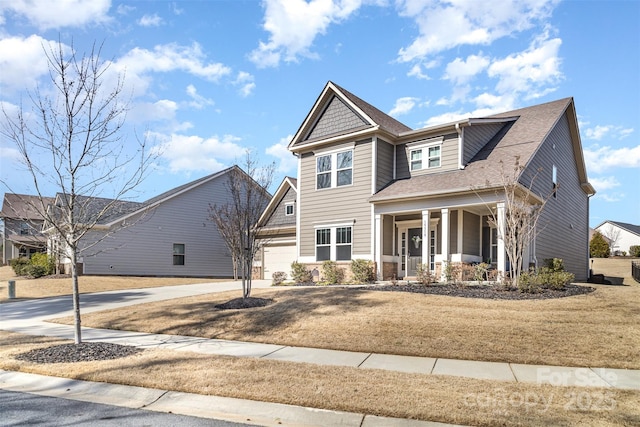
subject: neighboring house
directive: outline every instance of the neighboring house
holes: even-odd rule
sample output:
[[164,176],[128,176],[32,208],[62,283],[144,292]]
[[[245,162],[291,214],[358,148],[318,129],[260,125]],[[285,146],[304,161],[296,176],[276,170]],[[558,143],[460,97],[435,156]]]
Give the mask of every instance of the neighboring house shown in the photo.
[[539,171],[532,188],[538,201],[549,198],[540,220],[538,237],[529,245],[525,260],[532,265],[541,265],[546,258],[562,258],[566,268],[583,281],[588,275],[589,196],[595,193],[587,178],[573,98],[569,98],[481,118],[468,118],[450,123],[413,130],[332,82],[328,82],[287,148],[298,157],[297,197],[294,208],[296,223],[296,260],[316,269],[326,260],[333,260],[347,267],[351,260],[359,258],[375,261],[379,279],[415,277],[418,265],[425,264],[440,277],[447,262],[490,262],[500,271],[506,271],[507,262],[501,235],[488,219],[493,211],[497,214],[499,224],[504,224],[505,212],[501,170],[512,171],[517,157],[524,168],[518,179],[525,190],[533,175]]
[[297,260],[296,241],[296,228],[297,208],[296,204],[297,196],[297,179],[290,177],[285,177],[267,206],[258,223],[258,237],[261,243],[261,248],[259,256],[261,269],[260,277],[264,279],[271,279],[274,272],[285,272],[290,279],[291,263]]
[[[80,243],[85,249],[78,260],[83,274],[98,275],[222,277],[233,277],[233,269],[231,256],[215,225],[210,219],[209,205],[228,203],[230,199],[227,185],[229,172],[238,166],[234,166],[173,189],[142,203],[130,202],[119,202],[111,213],[96,224]],[[91,198],[92,205],[85,214],[90,217],[114,200]],[[52,250],[60,243],[55,232],[50,228],[49,242]],[[60,206],[61,200],[59,194],[55,203]],[[61,263],[70,262],[63,257]],[[64,253],[64,247],[57,252]]]
[[[43,218],[32,206],[41,203],[39,199],[35,196],[6,193],[4,195],[2,208],[0,215],[4,223],[2,263],[4,265],[8,264],[11,259],[22,257],[30,258],[33,253],[46,251],[46,238],[42,233]],[[52,202],[52,198],[46,197],[41,201],[46,205]]]
[[631,246],[640,245],[640,225],[636,225],[620,222],[607,220],[596,227],[595,230],[599,231],[607,240],[610,244],[611,253],[615,255],[621,254],[623,252],[629,255]]

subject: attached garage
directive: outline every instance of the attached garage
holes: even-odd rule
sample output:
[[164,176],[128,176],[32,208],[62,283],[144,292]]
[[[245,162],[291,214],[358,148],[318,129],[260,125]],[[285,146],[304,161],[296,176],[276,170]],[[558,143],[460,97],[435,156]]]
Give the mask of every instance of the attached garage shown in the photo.
[[263,269],[264,279],[271,279],[273,273],[279,271],[287,273],[287,279],[290,279],[291,263],[296,260],[296,246],[292,243],[287,244],[271,244],[263,246]]

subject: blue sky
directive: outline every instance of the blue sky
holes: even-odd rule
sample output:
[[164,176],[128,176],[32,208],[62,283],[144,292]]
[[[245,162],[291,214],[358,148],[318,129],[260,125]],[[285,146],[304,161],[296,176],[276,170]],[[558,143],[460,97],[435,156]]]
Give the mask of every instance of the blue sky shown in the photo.
[[[256,151],[264,163],[277,162],[276,187],[284,175],[296,176],[295,158],[285,149],[327,81],[331,80],[414,129],[464,117],[476,117],[571,96],[575,99],[589,179],[598,192],[591,200],[590,224],[594,227],[606,219],[640,224],[640,6],[638,1],[472,0],[433,1],[429,0],[291,0],[147,1],[71,0],[64,1],[14,0],[0,3],[0,103],[9,112],[39,83],[44,85],[48,76],[42,45],[59,40],[84,53],[94,41],[104,42],[103,59],[112,61],[112,70],[125,73],[127,89],[132,95],[125,138],[133,145],[133,132],[145,133],[161,155],[139,194],[139,201],[236,163],[246,148]],[[16,160],[15,148],[2,138],[0,176],[14,192],[33,193],[29,180]]]

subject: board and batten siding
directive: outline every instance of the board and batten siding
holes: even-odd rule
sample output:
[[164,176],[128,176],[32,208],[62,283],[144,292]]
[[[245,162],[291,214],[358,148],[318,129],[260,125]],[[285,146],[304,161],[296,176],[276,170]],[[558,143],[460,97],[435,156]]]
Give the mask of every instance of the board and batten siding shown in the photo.
[[390,183],[393,179],[394,167],[394,146],[384,140],[378,139],[377,143],[376,176],[376,186],[375,190],[376,192],[380,190]]
[[[300,238],[300,257],[315,257],[315,227],[319,225],[329,225],[342,221],[346,222],[355,221],[352,232],[352,250],[353,258],[363,255],[369,256],[371,251],[371,206],[368,200],[371,195],[372,140],[358,141],[354,146],[353,165],[353,184],[348,186],[316,190],[316,156],[311,152],[303,154],[301,160],[301,172],[298,183],[300,195],[300,224],[299,228]],[[335,149],[350,147],[352,143],[327,148]],[[324,151],[317,154],[322,155]]]
[[[91,257],[89,252],[83,256],[85,274],[106,275],[179,276],[208,277],[232,277],[233,273],[230,255],[213,222],[209,220],[209,203],[224,203],[229,197],[224,185],[228,175],[222,175],[193,189],[163,202],[138,222],[127,228],[120,230],[89,250],[97,255]],[[181,243],[185,245],[185,266],[173,266],[173,243]]]
[[[559,258],[563,259],[566,270],[574,274],[577,280],[586,280],[588,273],[588,197],[581,187],[572,145],[566,112],[560,119],[525,169],[523,185],[528,185],[527,179],[540,170],[533,183],[533,190],[542,197],[548,199],[538,223],[539,232],[535,244],[535,253],[538,265],[542,265],[546,258]],[[550,196],[553,189],[552,176],[553,164],[557,167],[558,184],[557,197]]]
[[463,226],[464,234],[462,253],[469,255],[474,255],[479,256],[481,251],[480,234],[480,216],[471,212],[465,211],[461,211],[463,214]]
[[466,165],[505,125],[501,123],[493,123],[489,124],[482,124],[465,127],[463,131],[463,164]]
[[[418,144],[422,141],[418,140],[396,146],[396,175],[397,179],[403,179],[415,176],[459,169],[458,168],[458,137],[456,133],[444,135],[443,138],[441,152],[441,166],[430,169],[424,169],[417,171],[410,172],[409,158],[411,149],[407,145],[414,144]],[[426,161],[426,156],[423,155],[423,161]],[[425,143],[432,139],[428,138]]]
[[296,210],[294,205],[294,214],[286,216],[285,206],[291,203],[295,204],[297,195],[295,189],[289,188],[284,195],[265,224],[265,228],[280,226],[296,226]]

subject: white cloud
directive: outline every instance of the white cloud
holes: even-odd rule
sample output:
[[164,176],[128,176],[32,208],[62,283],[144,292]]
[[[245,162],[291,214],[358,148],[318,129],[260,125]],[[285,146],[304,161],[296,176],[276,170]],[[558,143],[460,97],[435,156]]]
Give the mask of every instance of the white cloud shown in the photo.
[[[33,35],[23,38],[18,36],[5,38],[0,40],[0,71],[0,89],[3,91],[17,91],[34,88],[39,78],[48,73],[48,65],[43,46],[47,49],[51,42],[37,35]],[[70,50],[67,46],[63,45],[63,50]]]
[[5,161],[20,161],[22,157],[17,149],[10,147],[6,147],[0,146],[0,158],[2,158],[4,162]]
[[407,62],[424,59],[439,52],[464,45],[487,45],[500,38],[532,28],[536,23],[549,17],[559,0],[503,0],[499,2],[454,0],[446,2],[415,0],[398,0],[399,15],[414,19],[418,27],[419,35],[409,46],[400,49],[398,55],[399,62]]
[[169,72],[178,70],[187,72],[193,75],[204,78],[210,81],[218,81],[221,77],[229,74],[231,69],[223,64],[219,63],[208,63],[200,45],[194,42],[191,46],[182,46],[174,43],[163,45],[156,45],[153,50],[149,50],[137,47],[133,49],[117,61],[118,68],[122,69],[126,69],[127,73],[142,74],[148,72]]
[[524,94],[526,99],[531,99],[539,97],[555,89],[548,87],[558,83],[563,77],[560,67],[559,49],[562,42],[559,38],[549,38],[549,33],[546,31],[533,41],[529,48],[524,51],[509,55],[505,58],[494,61],[488,68],[488,76],[499,79],[495,90],[501,94]]
[[431,80],[430,76],[422,71],[422,65],[420,64],[415,64],[407,74],[407,76],[414,77],[424,80]]
[[394,117],[408,113],[415,107],[419,100],[419,98],[411,97],[402,97],[397,99],[392,109],[389,113],[389,115]]
[[164,22],[162,18],[158,15],[156,14],[152,14],[154,15],[143,15],[138,21],[138,25],[142,26],[143,27],[156,27],[161,26]]
[[153,134],[153,138],[160,142],[152,151],[168,162],[171,173],[202,171],[211,172],[223,169],[228,163],[243,153],[245,149],[236,143],[241,139],[231,135],[226,135],[222,137],[214,136],[206,139],[196,135],[187,135],[173,134],[169,135]]
[[239,72],[235,81],[234,82],[235,85],[240,86],[239,92],[242,97],[246,97],[252,94],[253,90],[255,89],[256,85],[254,81],[254,76],[249,73],[240,71],[242,72]]
[[111,0],[73,0],[57,1],[53,3],[49,0],[12,0],[0,2],[0,22],[7,12],[25,17],[29,22],[42,30],[53,29],[59,29],[65,27],[81,27],[91,24],[97,24],[106,23],[112,19],[107,15],[111,5]]
[[203,96],[197,93],[197,88],[191,84],[186,87],[186,93],[190,96],[192,100],[189,105],[197,109],[201,109],[205,107],[205,106],[209,106],[214,105],[214,101]]
[[597,192],[601,192],[607,190],[617,187],[621,185],[619,181],[617,180],[615,176],[610,176],[608,177],[604,177],[600,178],[596,177],[590,178],[589,181],[593,186]]
[[616,139],[620,140],[626,138],[634,132],[634,128],[625,128],[621,126],[607,125],[596,125],[595,127],[585,128],[584,135],[586,139],[596,140],[600,140],[606,137],[610,139]]
[[269,147],[265,150],[266,154],[270,155],[279,159],[278,171],[287,174],[295,174],[297,171],[297,157],[292,154],[287,148],[293,137],[293,135],[288,135],[287,137],[283,138],[277,143]]
[[176,102],[164,99],[154,102],[155,103],[143,102],[135,103],[131,108],[127,115],[128,119],[135,123],[141,123],[153,121],[167,121],[174,120],[178,106]]
[[609,146],[602,146],[604,147],[595,146],[584,149],[584,153],[585,161],[588,171],[597,173],[616,168],[640,168],[640,145],[632,147],[613,148]]
[[446,65],[445,78],[451,80],[457,85],[466,83],[478,74],[486,69],[490,63],[489,58],[481,55],[471,55],[465,60],[458,58]]
[[288,62],[296,62],[300,57],[317,58],[316,54],[311,51],[311,47],[317,35],[324,34],[330,25],[341,22],[358,10],[361,5],[362,0],[312,0],[308,2],[303,0],[265,0],[265,14],[263,28],[270,34],[268,42],[259,41],[259,47],[250,53],[250,59],[260,68],[278,66],[281,60]]

